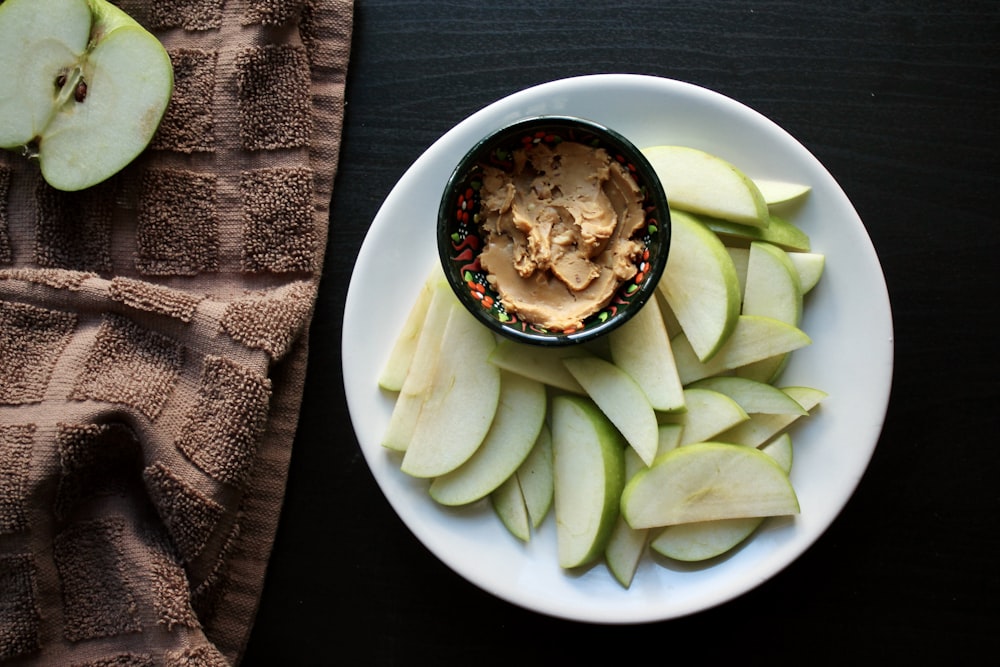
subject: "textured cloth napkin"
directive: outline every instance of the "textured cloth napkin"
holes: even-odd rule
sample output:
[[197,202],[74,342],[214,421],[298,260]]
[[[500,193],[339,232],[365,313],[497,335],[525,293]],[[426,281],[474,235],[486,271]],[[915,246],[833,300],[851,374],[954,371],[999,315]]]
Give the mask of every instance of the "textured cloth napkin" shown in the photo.
[[76,194],[54,191],[41,180],[36,166],[11,153],[0,156],[0,661],[63,665],[220,665],[238,663],[253,623],[282,501],[306,368],[308,335],[327,238],[329,208],[340,144],[353,7],[350,0],[119,0],[122,7],[161,38],[175,66],[175,93],[155,139],[139,159],[107,182]]

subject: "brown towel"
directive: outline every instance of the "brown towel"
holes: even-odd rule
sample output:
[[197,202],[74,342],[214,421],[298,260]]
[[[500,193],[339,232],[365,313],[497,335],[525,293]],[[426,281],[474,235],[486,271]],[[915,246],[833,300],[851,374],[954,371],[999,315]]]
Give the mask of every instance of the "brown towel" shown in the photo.
[[339,150],[353,7],[351,0],[121,0],[120,5],[160,37],[175,64],[175,95],[150,149],[121,173],[94,188],[73,194],[54,191],[41,180],[36,167],[11,154],[0,155],[0,659],[59,665],[218,665],[238,662],[253,622],[281,505],[306,368],[307,338],[326,244],[329,207]]

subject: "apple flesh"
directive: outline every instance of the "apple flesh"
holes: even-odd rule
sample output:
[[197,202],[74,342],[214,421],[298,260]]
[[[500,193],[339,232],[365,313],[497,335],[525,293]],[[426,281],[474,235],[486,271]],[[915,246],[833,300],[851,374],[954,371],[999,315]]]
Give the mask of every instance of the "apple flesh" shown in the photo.
[[644,391],[652,407],[657,411],[670,412],[682,411],[684,407],[683,387],[680,382],[670,344],[669,334],[657,299],[651,299],[627,322],[608,335],[612,361],[634,379]]
[[170,58],[160,42],[127,14],[105,0],[8,0],[0,5],[0,61],[4,62],[4,74],[0,79],[0,147],[17,151],[37,160],[43,177],[53,188],[70,191],[83,189],[105,180],[134,160],[151,141],[173,92],[173,71]]
[[584,358],[576,357],[562,360],[565,366],[586,391],[589,396],[647,465],[652,462],[657,452],[659,440],[656,414],[640,386],[626,373],[614,364],[599,357]]
[[481,445],[494,420],[500,397],[500,370],[488,362],[487,358],[495,345],[494,335],[454,299],[441,339],[441,352],[401,463],[401,471],[416,477],[436,477],[452,471],[467,461]]
[[494,418],[485,438],[470,458],[458,468],[433,480],[429,490],[431,497],[443,505],[455,506],[474,502],[488,495],[513,474],[529,454],[542,428],[547,408],[547,400],[544,384],[509,372],[501,372],[500,395]]
[[719,157],[698,149],[682,146],[662,145],[645,148],[641,150],[653,167],[663,186],[670,205],[679,209],[708,215],[755,227],[766,227],[769,223],[769,214],[767,204],[757,185],[738,168]]

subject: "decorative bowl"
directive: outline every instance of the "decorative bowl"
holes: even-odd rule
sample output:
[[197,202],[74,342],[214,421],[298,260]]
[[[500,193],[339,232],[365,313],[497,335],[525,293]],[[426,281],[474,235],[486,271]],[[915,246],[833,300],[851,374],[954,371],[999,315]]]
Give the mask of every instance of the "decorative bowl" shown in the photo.
[[[497,333],[516,341],[545,346],[566,346],[594,340],[622,325],[653,295],[666,263],[670,244],[670,214],[664,190],[655,172],[640,150],[621,134],[603,125],[580,118],[564,116],[538,116],[521,119],[498,128],[477,142],[462,158],[448,180],[440,203],[437,225],[437,248],[444,273],[459,299],[477,319]],[[636,260],[636,274],[618,286],[609,303],[584,319],[581,326],[557,330],[532,323],[506,307],[479,261],[485,242],[484,232],[479,223],[484,168],[491,166],[509,170],[514,151],[544,143],[551,147],[568,141],[604,149],[611,159],[622,165],[641,190],[645,224],[632,238],[642,244],[641,256]]]

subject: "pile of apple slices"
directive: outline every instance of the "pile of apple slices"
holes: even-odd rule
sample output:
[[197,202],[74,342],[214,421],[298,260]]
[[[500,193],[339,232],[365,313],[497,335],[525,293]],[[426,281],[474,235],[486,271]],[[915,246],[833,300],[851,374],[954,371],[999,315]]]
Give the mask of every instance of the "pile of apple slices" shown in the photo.
[[598,342],[567,348],[542,348],[497,338],[462,307],[439,270],[431,272],[414,304],[378,381],[382,389],[398,394],[382,444],[399,453],[402,472],[428,480],[429,496],[442,505],[457,506],[488,500],[510,533],[526,542],[550,513],[554,513],[558,563],[569,570],[602,561],[624,587],[629,587],[644,553],[655,552],[662,559],[701,561],[722,555],[746,540],[767,517],[795,515],[801,510],[789,477],[793,456],[790,426],[815,410],[827,394],[813,387],[778,385],[790,354],[812,342],[800,327],[804,298],[821,277],[826,257],[811,250],[807,234],[776,212],[808,194],[808,186],[750,179],[732,164],[698,149],[658,145],[644,150],[660,177],[671,203],[672,235],[669,260],[656,294],[633,318]]

